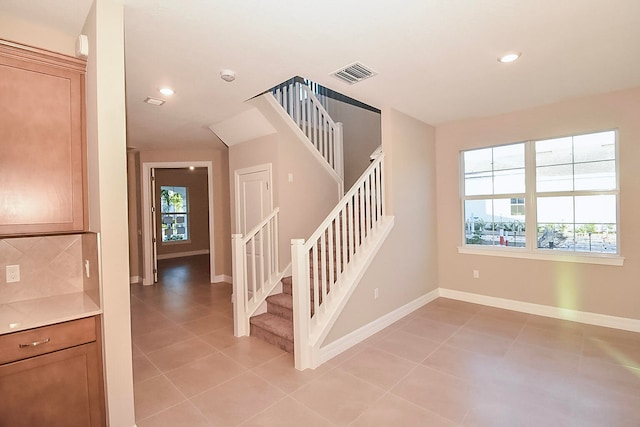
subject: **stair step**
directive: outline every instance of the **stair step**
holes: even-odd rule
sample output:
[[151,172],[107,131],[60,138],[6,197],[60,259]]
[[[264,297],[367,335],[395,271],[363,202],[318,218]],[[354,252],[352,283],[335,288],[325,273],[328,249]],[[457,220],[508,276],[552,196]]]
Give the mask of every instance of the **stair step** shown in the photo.
[[294,348],[293,337],[293,323],[290,321],[270,313],[264,313],[250,318],[250,335],[254,336],[279,347],[286,352],[293,353]]
[[281,281],[283,285],[283,293],[291,295],[292,293],[292,276],[288,276],[283,278],[282,279]]
[[281,293],[280,294],[272,295],[266,298],[267,304],[267,312],[281,317],[291,321],[293,321],[293,299],[291,294]]

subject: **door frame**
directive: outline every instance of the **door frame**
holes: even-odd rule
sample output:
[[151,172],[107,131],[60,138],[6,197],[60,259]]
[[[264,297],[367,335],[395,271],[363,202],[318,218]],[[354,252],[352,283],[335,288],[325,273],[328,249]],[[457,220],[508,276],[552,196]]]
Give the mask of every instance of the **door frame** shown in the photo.
[[213,161],[195,161],[189,162],[181,161],[179,162],[142,162],[142,196],[143,202],[142,209],[143,213],[142,218],[143,224],[142,231],[144,272],[143,285],[153,285],[153,274],[152,237],[153,235],[151,227],[151,186],[150,173],[151,169],[176,168],[203,167],[207,167],[209,224],[209,236],[210,282],[216,283],[215,266],[214,221]]
[[244,175],[264,171],[268,172],[269,198],[270,206],[267,215],[273,211],[274,198],[273,193],[272,163],[268,163],[234,170],[235,206],[235,226],[236,234],[242,234],[240,227],[241,220],[240,219],[241,212],[240,211],[240,175]]

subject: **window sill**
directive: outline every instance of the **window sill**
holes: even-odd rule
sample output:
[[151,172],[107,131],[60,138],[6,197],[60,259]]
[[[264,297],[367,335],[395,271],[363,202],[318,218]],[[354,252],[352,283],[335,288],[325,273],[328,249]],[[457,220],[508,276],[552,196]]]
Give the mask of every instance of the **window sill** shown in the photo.
[[542,250],[533,252],[527,249],[503,248],[476,248],[468,246],[458,246],[458,253],[465,254],[491,256],[515,258],[566,262],[618,266],[623,266],[625,258],[619,255],[605,254],[589,254],[558,252],[554,252]]
[[161,242],[162,245],[174,245],[187,244],[191,243],[191,240],[189,239],[187,240],[176,240]]

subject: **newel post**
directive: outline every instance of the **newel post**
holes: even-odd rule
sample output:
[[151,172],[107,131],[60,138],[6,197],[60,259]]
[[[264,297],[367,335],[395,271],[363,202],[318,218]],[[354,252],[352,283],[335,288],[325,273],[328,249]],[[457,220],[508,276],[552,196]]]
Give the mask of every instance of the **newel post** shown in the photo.
[[245,264],[244,247],[242,234],[232,234],[232,267],[233,297],[232,297],[234,317],[234,334],[237,337],[249,335],[249,320],[246,315],[245,296],[247,291],[245,277]]
[[309,267],[309,256],[305,254],[304,243],[304,239],[291,239],[292,261],[292,279],[293,313],[294,320],[293,324],[295,369],[303,370],[311,367],[311,357],[309,343],[310,310]]

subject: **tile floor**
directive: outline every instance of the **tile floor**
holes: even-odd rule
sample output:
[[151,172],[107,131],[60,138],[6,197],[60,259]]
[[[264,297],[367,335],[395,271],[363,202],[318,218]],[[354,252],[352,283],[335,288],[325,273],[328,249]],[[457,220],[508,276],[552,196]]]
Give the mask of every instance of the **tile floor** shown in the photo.
[[537,426],[640,426],[640,334],[572,323],[440,298],[427,305],[317,369],[301,372],[294,370],[292,356],[255,338],[233,338],[232,328],[231,284],[209,284],[207,256],[201,256],[160,262],[160,283],[150,287],[132,286],[131,293],[136,420],[138,427],[167,426],[297,426]]

